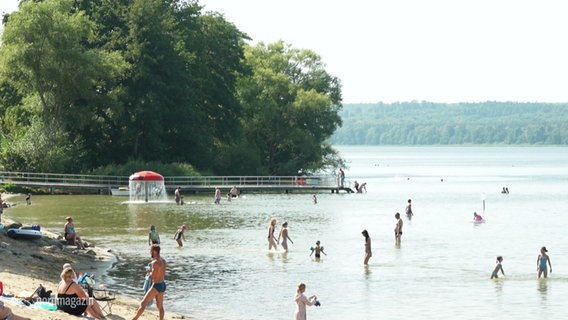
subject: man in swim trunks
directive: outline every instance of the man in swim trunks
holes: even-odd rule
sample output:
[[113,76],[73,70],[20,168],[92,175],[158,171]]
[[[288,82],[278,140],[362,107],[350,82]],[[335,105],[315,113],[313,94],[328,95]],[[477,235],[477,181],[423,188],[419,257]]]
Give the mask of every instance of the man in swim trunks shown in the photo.
[[164,320],[164,315],[163,300],[166,287],[165,281],[166,261],[160,255],[160,246],[157,244],[153,244],[150,250],[153,260],[151,263],[151,272],[150,276],[152,280],[153,284],[151,289],[147,291],[141,303],[133,320],[138,319],[143,313],[149,302],[155,298],[157,307],[159,312],[159,320]]

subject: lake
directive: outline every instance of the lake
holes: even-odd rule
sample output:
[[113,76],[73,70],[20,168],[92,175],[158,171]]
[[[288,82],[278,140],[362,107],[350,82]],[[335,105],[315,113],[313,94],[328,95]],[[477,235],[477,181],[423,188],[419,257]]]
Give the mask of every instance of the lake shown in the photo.
[[[184,195],[188,205],[176,206],[170,194],[168,203],[150,204],[126,204],[125,198],[102,195],[34,196],[32,206],[25,206],[23,198],[15,200],[21,204],[4,213],[17,220],[57,231],[62,230],[65,216],[73,216],[79,235],[101,246],[115,249],[122,258],[111,270],[97,277],[99,282],[135,298],[141,298],[145,264],[149,261],[147,238],[149,225],[154,224],[161,236],[163,257],[168,261],[166,309],[201,319],[293,319],[294,299],[297,282],[307,283],[306,295],[318,295],[322,307],[308,307],[308,319],[470,319],[502,317],[508,319],[559,319],[567,316],[564,300],[568,293],[568,245],[564,237],[568,223],[568,149],[563,147],[427,147],[337,146],[350,166],[345,170],[348,183],[367,183],[367,194],[317,193],[318,203],[314,205],[311,194],[247,194],[236,200],[213,205],[213,195]],[[288,221],[290,238],[289,252],[268,252],[266,237],[270,217],[277,217],[277,233],[283,221]],[[412,199],[414,215],[411,221],[404,217],[402,244],[395,247],[393,231],[396,212],[403,213],[408,199]],[[536,278],[536,260],[541,246],[547,246],[554,271],[547,280]],[[362,229],[367,229],[372,239],[373,255],[367,268],[363,266],[364,242]],[[498,255],[504,256],[503,266],[506,276],[493,281],[489,279]],[[182,223],[188,224],[185,246],[179,249],[172,236]],[[319,239],[327,254],[319,262],[310,257],[310,249]],[[473,212],[482,214],[487,223],[472,224]],[[508,187],[510,194],[501,194],[502,187]]]

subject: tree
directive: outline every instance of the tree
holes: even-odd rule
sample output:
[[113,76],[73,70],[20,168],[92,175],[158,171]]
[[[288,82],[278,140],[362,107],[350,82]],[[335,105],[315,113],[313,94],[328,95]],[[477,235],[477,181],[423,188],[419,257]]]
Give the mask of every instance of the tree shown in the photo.
[[249,46],[245,47],[245,62],[252,71],[252,75],[243,75],[238,82],[238,96],[243,106],[243,129],[248,142],[257,147],[260,155],[261,167],[258,173],[281,175],[293,175],[313,172],[327,165],[333,166],[337,160],[333,149],[325,142],[342,123],[338,113],[341,108],[341,92],[339,80],[326,72],[319,56],[312,51],[295,49],[281,41],[268,45],[261,43],[254,47]]
[[[55,128],[64,137],[71,136],[80,141],[84,140],[83,132],[89,132],[88,128],[96,127],[99,122],[97,101],[103,99],[107,86],[121,76],[127,65],[117,53],[84,46],[94,39],[94,25],[81,11],[73,10],[73,0],[47,0],[42,2],[22,1],[18,11],[13,13],[8,17],[2,37],[2,46],[0,50],[0,74],[2,82],[6,83],[22,97],[21,101],[11,100],[15,103],[8,108],[20,108],[19,101],[29,116],[17,119],[20,126],[31,126],[30,118],[44,123],[34,125],[39,128]],[[76,170],[77,164],[85,159],[76,154],[67,154],[68,158],[75,159],[76,165],[68,166],[66,170]],[[6,133],[11,143],[17,143],[17,139],[25,137],[15,131]],[[37,166],[47,170],[50,166],[46,158],[46,165]],[[15,114],[12,110],[5,110],[4,115]],[[71,152],[71,149],[63,148],[61,152]]]

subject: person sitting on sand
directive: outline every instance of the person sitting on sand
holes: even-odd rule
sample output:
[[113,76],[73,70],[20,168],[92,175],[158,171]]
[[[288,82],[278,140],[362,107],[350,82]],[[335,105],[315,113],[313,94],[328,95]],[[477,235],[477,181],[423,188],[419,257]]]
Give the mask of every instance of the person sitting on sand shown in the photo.
[[64,231],[65,239],[73,244],[77,246],[78,249],[85,249],[85,247],[82,242],[80,238],[76,233],[72,217],[67,217],[66,219],[67,221],[64,227]]
[[73,271],[73,281],[76,283],[80,282],[79,281],[79,279],[76,274],[70,263],[65,263],[64,265],[63,263],[63,267],[62,269],[64,270],[68,268],[72,269]]
[[61,276],[61,281],[58,286],[56,303],[58,310],[60,310],[73,315],[81,316],[85,314],[97,319],[103,319],[104,315],[98,303],[94,299],[89,297],[82,287],[73,281],[74,273],[73,269],[67,268],[62,271]]

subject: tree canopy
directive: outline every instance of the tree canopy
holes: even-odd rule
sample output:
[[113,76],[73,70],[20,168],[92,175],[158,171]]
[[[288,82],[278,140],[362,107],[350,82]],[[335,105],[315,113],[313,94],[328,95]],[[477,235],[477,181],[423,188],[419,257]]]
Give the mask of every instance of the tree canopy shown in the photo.
[[320,57],[312,51],[296,49],[284,43],[247,45],[248,36],[216,12],[203,13],[198,1],[165,0],[21,0],[18,11],[5,16],[0,51],[0,164],[5,170],[67,172],[86,172],[98,167],[135,161],[190,164],[202,171],[220,174],[284,174],[309,173],[336,164],[341,160],[326,141],[340,125],[341,91],[339,80],[327,73]]

